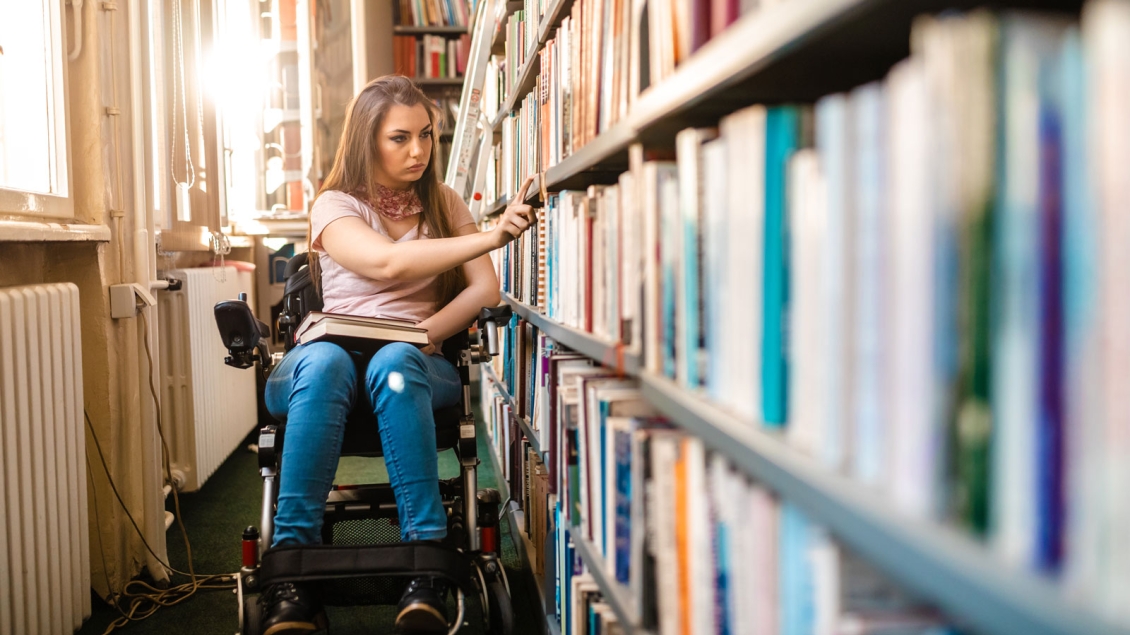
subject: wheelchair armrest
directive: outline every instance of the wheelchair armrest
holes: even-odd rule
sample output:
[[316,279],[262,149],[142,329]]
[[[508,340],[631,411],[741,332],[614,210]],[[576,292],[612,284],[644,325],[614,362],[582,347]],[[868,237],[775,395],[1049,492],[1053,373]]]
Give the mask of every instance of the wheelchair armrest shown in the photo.
[[484,334],[488,354],[493,357],[500,353],[498,328],[510,320],[513,314],[512,309],[507,303],[494,307],[482,307],[478,319],[478,325],[480,332]]
[[255,317],[247,303],[245,294],[240,294],[240,299],[221,301],[214,306],[214,314],[223,344],[230,354],[225,360],[225,364],[238,368],[250,368],[257,359],[266,368],[270,361],[270,357],[267,346],[267,339],[270,335],[269,327]]

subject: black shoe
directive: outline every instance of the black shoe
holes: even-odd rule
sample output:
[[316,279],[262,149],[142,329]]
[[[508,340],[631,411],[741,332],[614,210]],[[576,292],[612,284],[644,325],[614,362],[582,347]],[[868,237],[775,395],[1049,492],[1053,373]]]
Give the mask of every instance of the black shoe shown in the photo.
[[442,579],[431,577],[419,577],[411,580],[398,605],[398,612],[396,626],[398,633],[417,635],[446,634],[449,628],[445,608],[447,585]]
[[283,582],[268,586],[264,589],[259,598],[262,618],[262,635],[296,635],[309,633],[326,628],[327,624],[320,600],[309,586],[298,583]]

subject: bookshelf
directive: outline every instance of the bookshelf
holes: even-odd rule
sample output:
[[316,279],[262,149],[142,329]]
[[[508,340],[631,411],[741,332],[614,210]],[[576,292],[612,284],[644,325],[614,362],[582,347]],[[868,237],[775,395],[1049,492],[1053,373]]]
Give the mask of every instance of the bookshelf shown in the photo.
[[423,26],[401,25],[395,25],[392,32],[396,35],[416,35],[425,34],[448,35],[460,35],[469,33],[469,29],[462,26]]
[[[532,589],[538,599],[537,612],[539,623],[545,625],[545,632],[549,635],[559,635],[560,631],[555,621],[546,614],[546,601],[550,598],[546,595],[543,580],[538,576],[533,574],[533,545],[529,537],[522,528],[524,524],[524,515],[517,502],[512,500],[507,479],[503,478],[503,463],[495,440],[488,435],[488,454],[494,471],[498,476],[498,488],[503,501],[509,501],[501,514],[507,518],[512,541],[524,569],[530,573],[528,577],[533,582]],[[495,377],[490,365],[482,365],[488,378],[498,390],[502,391],[507,401],[512,403],[512,399],[501,382]],[[526,425],[523,430],[533,444],[535,437]]]
[[[1127,635],[1130,629],[1068,600],[1057,582],[1006,563],[993,549],[957,528],[914,518],[896,508],[878,492],[833,471],[786,443],[784,436],[712,403],[702,392],[681,387],[673,381],[643,370],[640,358],[620,354],[621,346],[546,317],[536,308],[504,295],[517,314],[549,338],[627,376],[638,378],[644,398],[683,430],[785,500],[794,503],[833,536],[903,586],[940,608],[960,629],[986,633],[1010,633]],[[741,18],[679,65],[670,78],[641,92],[624,117],[558,163],[540,172],[546,191],[577,190],[596,184],[613,184],[627,168],[629,147],[636,142],[649,149],[671,150],[676,132],[689,127],[716,125],[721,117],[753,104],[807,102],[884,77],[894,64],[908,55],[911,26],[917,15],[975,8],[985,3],[961,0],[789,0]],[[629,598],[605,578],[602,562],[588,542],[576,537],[577,549],[623,624]],[[511,94],[504,95],[494,130],[536,84],[534,55],[528,59]],[[1078,13],[1082,3],[1071,0],[991,2],[994,8],[1052,9]],[[572,0],[554,1],[540,23],[538,47],[544,46],[552,24],[568,13]],[[500,212],[513,194],[501,192],[497,204],[484,210],[484,218]],[[531,187],[525,202],[536,205],[542,201],[537,187]]]
[[540,314],[536,309],[505,295],[504,300],[512,307],[514,312],[528,321],[549,337],[590,358],[630,376],[638,375],[641,367],[637,356],[624,352],[621,346],[603,341],[589,333],[560,324]]
[[[530,424],[528,418],[514,416],[522,433],[529,441],[534,450],[545,460],[547,452],[541,448],[539,437]],[[483,366],[486,375],[488,379],[500,392],[503,398],[509,403],[513,405],[514,401],[504,383],[497,378],[491,366]]]
[[[635,356],[625,356],[623,365],[604,363],[640,380],[644,396],[663,414],[788,500],[801,506],[842,540],[892,576],[955,615],[963,616],[978,632],[1065,635],[1091,633],[1098,635],[1125,635],[1129,631],[1100,621],[1065,602],[1050,583],[1007,568],[982,546],[954,529],[904,517],[877,494],[816,464],[814,460],[787,446],[778,435],[759,430],[752,422],[739,418],[669,380],[642,371]],[[532,308],[507,296],[503,299],[522,317],[562,344],[597,361],[613,359],[617,345],[551,321]],[[590,544],[578,549],[594,571],[598,569]],[[618,603],[623,590],[616,587],[612,596]]]

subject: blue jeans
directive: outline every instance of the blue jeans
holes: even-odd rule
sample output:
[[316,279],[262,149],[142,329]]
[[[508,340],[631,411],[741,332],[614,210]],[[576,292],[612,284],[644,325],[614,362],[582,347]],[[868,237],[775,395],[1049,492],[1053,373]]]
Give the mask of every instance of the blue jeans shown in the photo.
[[388,475],[396,500],[403,540],[438,540],[446,536],[446,517],[439,490],[435,424],[432,410],[458,404],[463,388],[457,369],[441,355],[428,356],[406,343],[389,343],[370,356],[352,353],[332,343],[316,342],[291,349],[271,374],[266,385],[265,404],[273,417],[286,422],[273,545],[319,543],[325,504],[337,469],[346,419],[358,398],[376,414]]

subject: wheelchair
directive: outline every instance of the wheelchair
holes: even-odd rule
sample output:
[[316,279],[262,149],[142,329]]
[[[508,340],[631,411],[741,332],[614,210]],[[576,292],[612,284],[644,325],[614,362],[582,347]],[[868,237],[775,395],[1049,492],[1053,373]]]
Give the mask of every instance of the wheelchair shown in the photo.
[[[499,511],[502,503],[497,489],[477,489],[477,433],[471,409],[469,365],[485,362],[498,353],[498,328],[511,318],[509,306],[484,307],[476,321],[486,344],[472,345],[467,331],[444,342],[443,355],[457,367],[463,383],[461,404],[434,411],[438,451],[453,449],[459,461],[460,475],[440,482],[440,491],[448,518],[448,538],[443,542],[401,542],[395,500],[390,484],[334,485],[326,502],[321,545],[271,547],[285,424],[280,422],[262,426],[258,436],[258,461],[263,487],[260,527],[248,527],[243,534],[243,562],[237,586],[241,635],[260,635],[261,614],[255,595],[268,585],[281,582],[319,583],[325,606],[395,605],[411,577],[427,575],[445,579],[455,595],[456,617],[449,625],[449,635],[459,632],[468,618],[468,599],[476,598],[483,627],[490,634],[512,635],[514,619],[508,582],[500,557]],[[258,363],[266,376],[281,356],[269,353],[270,329],[254,317],[243,293],[238,299],[219,302],[214,308],[216,322],[228,354],[225,364],[246,370]],[[312,282],[305,252],[292,258],[285,269],[283,307],[277,322],[288,352],[294,345],[294,332],[308,311],[320,310],[323,302]],[[365,408],[357,408],[347,418],[341,456],[383,457],[375,416]]]

